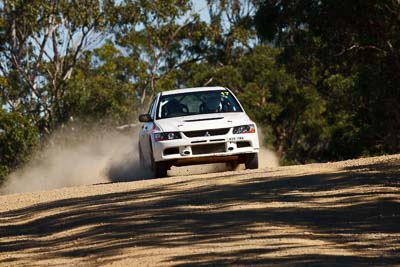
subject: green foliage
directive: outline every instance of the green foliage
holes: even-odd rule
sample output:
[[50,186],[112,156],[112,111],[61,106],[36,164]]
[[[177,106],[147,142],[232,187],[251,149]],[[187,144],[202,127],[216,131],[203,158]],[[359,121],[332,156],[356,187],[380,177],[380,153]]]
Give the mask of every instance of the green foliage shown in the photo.
[[3,2],[0,6],[0,20],[1,24],[0,37],[0,57],[3,61],[0,65],[0,76],[4,80],[0,83],[2,104],[6,104],[14,111],[24,113],[40,127],[41,132],[48,133],[65,121],[67,111],[65,107],[64,98],[66,91],[66,85],[71,76],[73,69],[82,56],[94,42],[98,42],[101,36],[106,34],[110,24],[108,13],[113,6],[111,1],[45,1],[41,0],[33,1],[12,0]]
[[400,101],[400,45],[399,30],[400,4],[394,0],[374,1],[287,1],[267,0],[260,4],[255,18],[256,26],[261,37],[279,46],[285,47],[280,60],[301,84],[315,88],[325,103],[327,109],[323,114],[328,124],[321,135],[327,135],[325,148],[318,155],[304,158],[320,160],[337,160],[386,153],[398,153],[400,146],[400,123],[400,113],[398,108]]
[[37,129],[31,125],[27,119],[15,112],[7,112],[0,108],[0,184],[4,181],[9,173],[26,161],[32,150],[38,142],[38,137],[39,137]]
[[245,85],[239,94],[239,96],[251,116],[265,128],[266,133],[272,133],[272,135],[266,135],[266,142],[272,144],[283,162],[303,162],[316,156],[321,148],[315,145],[322,141],[320,134],[325,123],[325,119],[322,115],[325,110],[325,103],[320,97],[317,91],[312,87],[303,85],[296,80],[294,76],[288,73],[283,66],[277,63],[277,58],[281,50],[258,45],[249,55],[243,56],[239,64]]
[[[95,121],[100,124],[117,125],[128,123],[136,119],[136,108],[137,100],[135,96],[135,89],[128,79],[128,71],[125,65],[125,59],[117,49],[111,43],[107,43],[101,47],[96,49],[77,65],[75,72],[68,85],[68,89],[65,98],[69,118],[77,118],[82,121],[91,122]],[[91,63],[96,61],[95,66]]]
[[134,82],[137,95],[139,98],[138,106],[141,111],[147,110],[147,106],[155,93],[164,90],[173,89],[177,87],[177,83],[173,80],[175,70],[188,62],[196,61],[205,50],[205,40],[206,38],[204,34],[207,30],[206,24],[200,20],[198,15],[190,15],[191,2],[188,0],[150,1],[145,0],[141,1],[122,1],[119,8],[124,10],[122,14],[130,13],[137,14],[137,17],[126,15],[119,16],[119,25],[115,30],[115,43],[124,49],[125,55],[125,63],[132,71],[128,74],[131,75],[130,80]]

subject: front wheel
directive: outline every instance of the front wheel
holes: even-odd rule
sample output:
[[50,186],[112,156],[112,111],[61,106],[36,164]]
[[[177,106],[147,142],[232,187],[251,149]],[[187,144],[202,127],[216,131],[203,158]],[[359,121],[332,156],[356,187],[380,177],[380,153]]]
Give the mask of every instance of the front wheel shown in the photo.
[[139,164],[141,169],[145,169],[146,167],[146,166],[144,158],[140,144],[139,142]]
[[234,171],[238,170],[239,164],[239,162],[235,160],[235,161],[228,162],[227,161],[226,166],[229,171]]
[[252,153],[250,154],[246,154],[245,157],[245,168],[248,169],[258,169],[258,153]]
[[[154,158],[153,149],[151,149],[151,168],[155,178],[162,178],[167,176],[167,171],[170,167],[167,162],[162,162],[164,161],[159,162],[155,162]],[[151,140],[150,143],[151,145]]]
[[158,178],[162,178],[167,176],[167,173],[168,167],[165,163],[161,162],[153,162],[153,172],[155,177]]
[[167,170],[169,169],[169,165],[165,162],[161,161],[162,162],[156,162],[155,163],[154,158],[152,155],[151,160],[151,166],[153,173],[156,179],[157,178],[162,178],[167,176]]

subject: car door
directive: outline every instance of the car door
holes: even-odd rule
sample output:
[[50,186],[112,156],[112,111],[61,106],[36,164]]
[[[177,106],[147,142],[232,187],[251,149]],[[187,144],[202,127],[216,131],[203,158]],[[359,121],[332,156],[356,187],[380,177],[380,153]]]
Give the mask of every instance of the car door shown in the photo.
[[[152,159],[151,136],[152,131],[154,124],[153,120],[150,122],[146,122],[142,125],[139,138],[140,148],[142,152],[143,158],[149,167]],[[152,102],[149,109],[148,113],[154,121],[155,117],[155,111],[157,99],[157,97],[155,97]]]

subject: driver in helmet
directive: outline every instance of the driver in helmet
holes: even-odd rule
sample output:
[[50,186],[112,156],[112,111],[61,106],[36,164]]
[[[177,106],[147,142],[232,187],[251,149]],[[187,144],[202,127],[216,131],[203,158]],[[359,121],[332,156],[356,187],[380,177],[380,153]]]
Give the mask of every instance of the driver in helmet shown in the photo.
[[221,96],[219,92],[211,92],[205,97],[204,106],[204,112],[209,113],[220,112],[222,109]]

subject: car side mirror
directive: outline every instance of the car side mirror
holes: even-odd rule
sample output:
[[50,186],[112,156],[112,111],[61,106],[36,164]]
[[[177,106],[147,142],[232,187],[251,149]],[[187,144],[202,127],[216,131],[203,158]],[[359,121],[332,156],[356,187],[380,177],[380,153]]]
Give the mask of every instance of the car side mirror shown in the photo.
[[141,122],[145,122],[143,123],[148,122],[154,121],[153,120],[149,114],[142,114],[140,115],[139,116],[139,121]]

